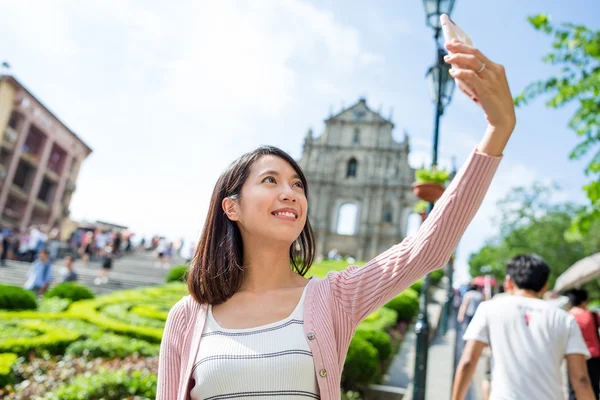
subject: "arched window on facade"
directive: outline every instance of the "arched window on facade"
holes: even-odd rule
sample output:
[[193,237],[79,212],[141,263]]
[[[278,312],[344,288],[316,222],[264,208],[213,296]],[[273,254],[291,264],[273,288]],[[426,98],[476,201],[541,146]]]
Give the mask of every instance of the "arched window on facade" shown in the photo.
[[383,218],[383,222],[388,223],[392,223],[393,219],[393,214],[391,206],[390,207],[389,205],[384,208]]
[[356,233],[356,229],[358,214],[358,205],[351,203],[347,203],[342,205],[339,209],[336,229],[336,233],[342,235],[353,235]]
[[349,160],[347,167],[347,177],[356,177],[357,175],[357,160],[354,158],[353,158]]

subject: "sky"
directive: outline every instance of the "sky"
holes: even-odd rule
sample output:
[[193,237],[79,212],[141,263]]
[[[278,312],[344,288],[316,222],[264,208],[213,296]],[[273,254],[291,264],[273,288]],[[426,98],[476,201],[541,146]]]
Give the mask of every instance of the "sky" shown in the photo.
[[[275,144],[299,160],[306,131],[311,127],[318,136],[323,132],[325,118],[365,97],[369,106],[395,122],[394,137],[401,141],[407,131],[411,145],[410,163],[414,168],[430,163],[434,109],[424,74],[436,57],[432,30],[426,26],[422,1],[262,0],[179,1],[175,2],[133,0],[73,1],[0,0],[0,60],[7,60],[14,75],[95,151],[83,164],[71,206],[72,219],[103,220],[127,226],[143,235],[162,234],[172,238],[196,239],[201,231],[216,178],[232,160],[262,144]],[[558,182],[563,188],[558,200],[583,202],[584,163],[568,160],[569,151],[578,141],[566,125],[574,109],[549,110],[541,99],[517,110],[517,126],[490,190],[457,249],[457,280],[465,279],[469,254],[476,251],[499,230],[491,221],[496,212],[496,202],[516,186],[528,185],[536,180]],[[525,21],[527,16],[542,12],[550,14],[555,22],[576,22],[597,29],[600,4],[594,0],[563,2],[508,0],[500,2],[457,0],[452,16],[488,58],[505,66],[513,95],[519,92],[530,82],[550,76],[556,70],[540,61],[550,48],[551,38],[537,32]],[[454,156],[460,166],[485,131],[485,121],[481,110],[457,90],[440,123],[440,166],[449,167]],[[413,219],[408,230],[417,229]]]

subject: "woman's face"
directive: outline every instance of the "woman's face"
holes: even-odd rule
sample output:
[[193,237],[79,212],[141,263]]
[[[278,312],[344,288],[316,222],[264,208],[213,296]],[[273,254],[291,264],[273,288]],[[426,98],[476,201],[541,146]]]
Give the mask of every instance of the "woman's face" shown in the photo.
[[302,182],[294,168],[286,161],[276,156],[270,155],[263,155],[251,167],[249,175],[241,190],[241,197],[236,203],[236,217],[230,219],[236,220],[243,234],[275,241],[282,241],[291,245],[300,235],[306,223],[307,215],[307,201]]

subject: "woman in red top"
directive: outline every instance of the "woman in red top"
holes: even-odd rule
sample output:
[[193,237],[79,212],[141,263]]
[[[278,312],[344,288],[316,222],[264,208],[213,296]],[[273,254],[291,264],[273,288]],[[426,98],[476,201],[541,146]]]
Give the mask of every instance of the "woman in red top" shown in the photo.
[[[599,324],[599,317],[597,313],[587,310],[588,300],[588,294],[586,290],[580,289],[574,289],[568,293],[569,302],[572,307],[569,312],[576,320],[582,332],[583,337],[592,357],[587,362],[588,368],[588,372],[596,399],[599,399],[600,387],[600,339],[598,330]],[[570,393],[569,400],[575,400],[576,398],[570,384]]]

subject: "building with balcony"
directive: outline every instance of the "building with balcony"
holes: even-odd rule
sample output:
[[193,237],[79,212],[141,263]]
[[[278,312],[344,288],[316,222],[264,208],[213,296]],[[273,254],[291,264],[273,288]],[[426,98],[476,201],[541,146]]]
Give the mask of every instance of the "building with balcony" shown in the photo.
[[87,145],[21,84],[12,75],[0,75],[0,226],[24,229],[32,225],[46,225],[51,228],[61,227],[63,220],[69,216],[69,205],[76,186],[77,177],[82,163],[91,153],[92,149]]

